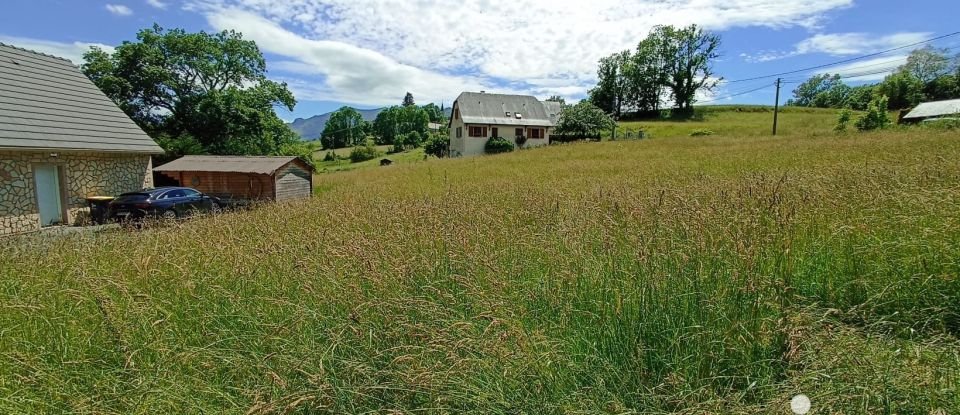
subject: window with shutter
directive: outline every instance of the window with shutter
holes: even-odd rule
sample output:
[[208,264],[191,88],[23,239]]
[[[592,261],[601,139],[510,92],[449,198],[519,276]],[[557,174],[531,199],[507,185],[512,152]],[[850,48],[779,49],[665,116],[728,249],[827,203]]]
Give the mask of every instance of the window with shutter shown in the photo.
[[487,135],[487,127],[472,126],[470,127],[469,128],[468,133],[470,137],[486,137]]

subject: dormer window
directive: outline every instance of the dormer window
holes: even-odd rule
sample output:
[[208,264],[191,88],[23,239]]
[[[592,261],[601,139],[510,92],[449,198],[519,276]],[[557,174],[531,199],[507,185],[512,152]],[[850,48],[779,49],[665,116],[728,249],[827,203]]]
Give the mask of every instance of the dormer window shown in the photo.
[[509,118],[510,116],[511,118],[511,113],[510,111],[506,111],[505,114],[505,116]]

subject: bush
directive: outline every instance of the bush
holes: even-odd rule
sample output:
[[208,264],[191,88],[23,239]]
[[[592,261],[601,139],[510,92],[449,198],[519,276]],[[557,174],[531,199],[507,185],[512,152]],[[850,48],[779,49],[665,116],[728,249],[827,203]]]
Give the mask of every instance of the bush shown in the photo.
[[515,142],[517,146],[518,147],[522,148],[523,146],[527,141],[527,137],[524,135],[520,135],[515,137]]
[[884,129],[890,126],[891,122],[887,113],[888,99],[886,96],[879,96],[873,100],[868,107],[867,112],[858,119],[855,124],[858,131],[868,131],[880,129]]
[[950,131],[956,130],[960,130],[960,117],[953,117],[937,120],[932,120],[924,122],[921,125],[925,128]]
[[416,131],[412,131],[396,137],[394,144],[393,152],[401,152],[413,148],[419,148],[423,144],[424,136],[420,133]]
[[710,136],[714,134],[715,133],[711,130],[707,129],[697,129],[692,131],[689,135],[692,137],[705,136]]
[[434,134],[430,138],[425,144],[425,154],[434,156],[440,158],[444,157],[447,153],[450,141],[448,135]]
[[843,109],[838,113],[837,123],[834,128],[834,132],[845,132],[850,121],[852,117],[852,112],[848,109]]
[[486,142],[485,147],[485,152],[488,154],[494,154],[510,152],[514,151],[514,145],[509,141],[504,138],[500,137],[492,137]]
[[338,157],[336,155],[333,151],[327,151],[323,159],[326,162],[337,161]]
[[368,143],[367,145],[361,146],[357,146],[353,148],[350,154],[350,160],[354,163],[361,162],[373,159],[378,157],[383,154],[372,145]]

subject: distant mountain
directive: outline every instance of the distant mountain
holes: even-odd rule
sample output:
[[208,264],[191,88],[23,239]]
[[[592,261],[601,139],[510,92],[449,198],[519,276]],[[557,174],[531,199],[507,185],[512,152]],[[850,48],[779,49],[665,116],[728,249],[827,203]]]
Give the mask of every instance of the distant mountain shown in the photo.
[[[288,124],[295,132],[299,134],[302,139],[310,141],[317,140],[320,136],[327,122],[334,111],[313,116],[306,119],[300,118],[295,119],[293,122]],[[356,109],[361,115],[364,120],[372,122],[383,108],[376,109]]]
[[[334,111],[314,116],[305,119],[299,118],[288,124],[303,140],[311,141],[319,139],[327,122]],[[363,119],[369,122],[373,122],[376,117],[384,108],[376,109],[356,109],[361,115]],[[452,108],[448,106],[444,108],[444,115],[449,119],[451,115]]]

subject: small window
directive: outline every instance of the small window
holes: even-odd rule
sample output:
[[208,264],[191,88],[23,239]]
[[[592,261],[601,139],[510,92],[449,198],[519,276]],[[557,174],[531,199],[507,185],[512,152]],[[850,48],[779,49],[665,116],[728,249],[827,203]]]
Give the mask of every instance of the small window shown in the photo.
[[505,114],[505,116],[509,118],[510,116],[511,118],[511,113],[510,111],[506,111]]
[[519,113],[515,113],[515,118],[518,119],[522,119],[522,117],[521,113],[517,112]]
[[487,127],[471,126],[468,132],[470,137],[487,137]]
[[460,119],[460,113],[458,108],[454,109],[454,119]]
[[524,136],[524,129],[522,128],[516,128],[515,133],[516,136],[519,137]]
[[456,136],[457,138],[461,138],[462,136],[462,127],[457,127],[456,130]]
[[491,132],[492,133],[491,136],[494,137],[499,137],[498,130],[498,128],[496,127],[492,127]]
[[531,128],[530,131],[529,138],[534,139],[540,139],[544,138],[544,130],[541,128]]

